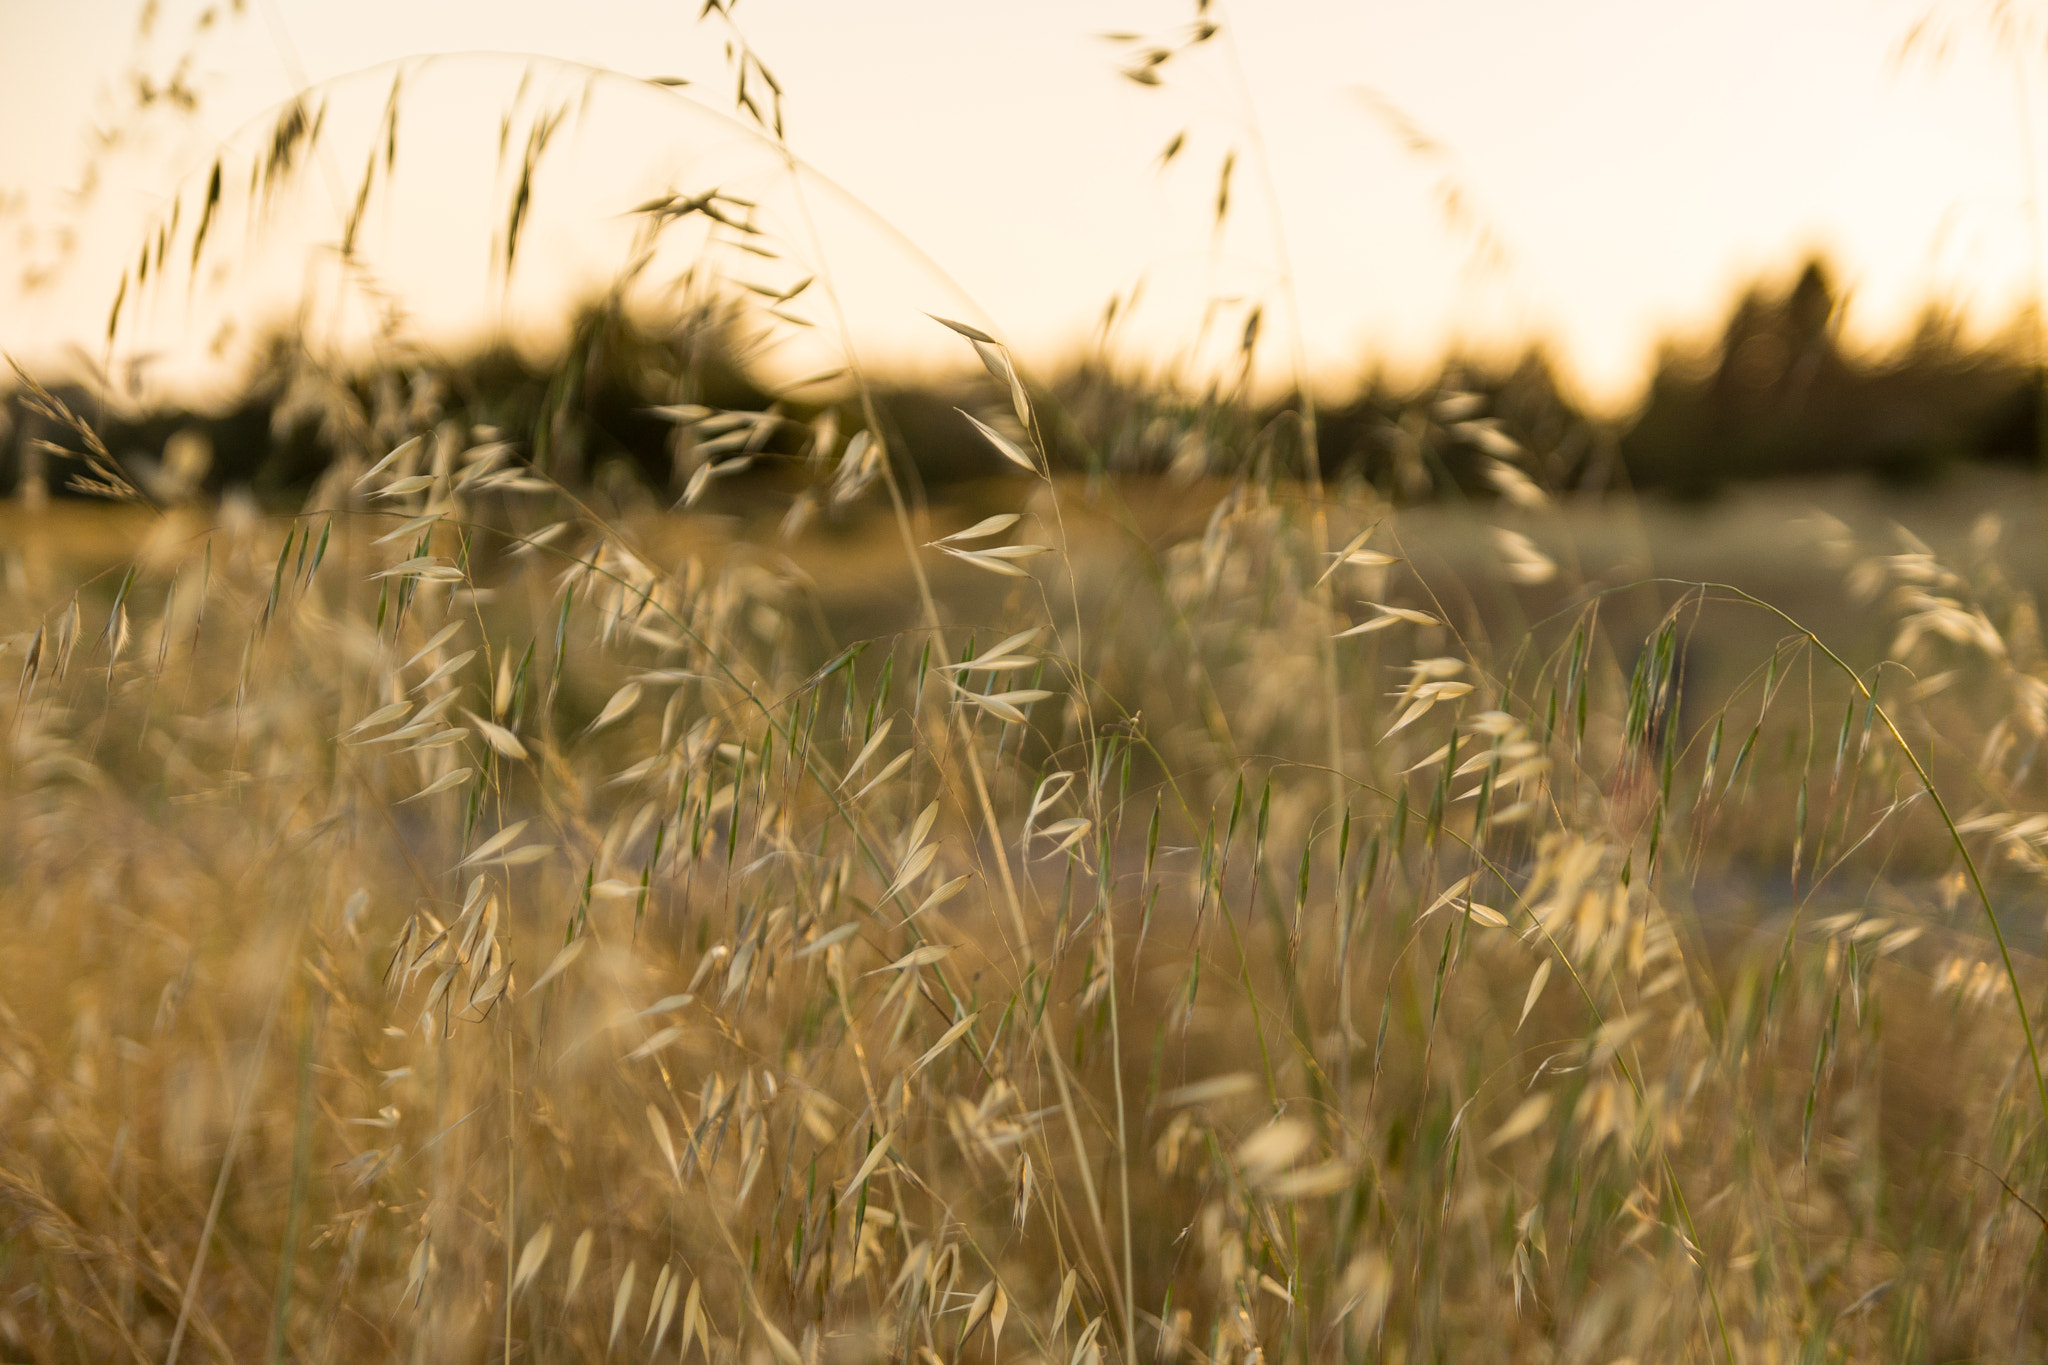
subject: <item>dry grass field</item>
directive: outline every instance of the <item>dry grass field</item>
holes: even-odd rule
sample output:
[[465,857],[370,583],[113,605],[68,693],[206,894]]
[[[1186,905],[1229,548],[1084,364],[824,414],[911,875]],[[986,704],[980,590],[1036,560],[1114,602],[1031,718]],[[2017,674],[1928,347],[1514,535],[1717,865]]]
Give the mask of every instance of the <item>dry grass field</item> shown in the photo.
[[[995,476],[927,501],[851,359],[833,399],[718,410],[688,367],[659,375],[675,486],[660,496],[564,454],[579,356],[524,425],[491,426],[416,368],[401,309],[354,273],[357,226],[386,211],[403,103],[396,75],[330,264],[382,329],[375,379],[279,359],[277,412],[320,437],[310,494],[201,504],[123,463],[37,394],[100,501],[0,506],[0,1362],[691,1360],[711,1365],[1218,1365],[2039,1360],[2048,1349],[2048,1086],[2039,1055],[2048,841],[2048,666],[2039,601],[2048,492],[2028,477],[1982,474],[1908,497],[1841,483],[1741,493],[1702,509],[1564,493],[1559,448],[1448,382],[1403,416],[1405,450],[1455,435],[1473,478],[1403,507],[1319,458],[1309,403],[1261,417],[1250,401],[1259,301],[1203,399],[1164,401],[1135,436],[1176,478],[1082,477],[1052,460],[1041,396],[994,337],[954,323]],[[286,200],[326,127],[301,99],[193,178],[114,299],[107,350],[181,307]],[[834,286],[736,196],[686,185],[633,211],[644,235],[617,297],[676,230],[740,263],[756,310],[816,332]],[[498,140],[505,205],[486,271],[509,286],[547,143],[564,117],[520,81]],[[716,1],[704,9],[736,75],[735,121],[799,187],[774,80]],[[1200,21],[1125,73],[1143,85],[1220,31]],[[693,257],[666,301],[724,298]]]
[[[6,513],[0,843],[0,1354],[9,1359],[943,1361],[2022,1359],[2048,1343],[2040,1276],[2043,1097],[2027,1019],[2039,1016],[2044,666],[2032,593],[2032,485],[1957,488],[1947,505],[1812,488],[1840,516],[1792,520],[1788,498],[1693,512],[1641,505],[1397,511],[1364,493],[1276,483],[1086,487],[1029,473],[976,492],[976,513],[898,506],[794,545],[646,505],[591,506],[524,472],[502,447],[442,428],[375,468],[340,468],[299,516],[78,508]],[[1780,588],[1791,614],[1741,599]]]

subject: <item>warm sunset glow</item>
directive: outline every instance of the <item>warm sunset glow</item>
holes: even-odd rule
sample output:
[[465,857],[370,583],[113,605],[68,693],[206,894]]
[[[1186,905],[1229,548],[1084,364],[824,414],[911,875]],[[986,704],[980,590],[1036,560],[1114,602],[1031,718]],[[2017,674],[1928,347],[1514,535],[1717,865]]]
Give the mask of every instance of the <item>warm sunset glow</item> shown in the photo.
[[[1107,301],[1142,285],[1142,305],[1115,337],[1120,355],[1154,365],[1188,351],[1210,300],[1264,298],[1277,321],[1293,295],[1311,369],[1338,383],[1379,361],[1419,373],[1450,346],[1496,350],[1544,340],[1596,402],[1626,401],[1661,334],[1712,325],[1737,283],[1826,251],[1848,286],[1850,338],[1881,343],[1937,300],[1994,329],[2022,311],[2035,268],[2023,99],[2037,72],[1971,7],[1934,11],[1950,50],[1899,57],[1925,6],[1856,0],[1679,7],[1619,3],[1239,6],[1223,14],[1230,40],[1199,49],[1154,90],[1123,80],[1107,30],[1164,31],[1186,23],[1185,6],[1153,4],[764,3],[742,11],[748,39],[787,87],[788,148],[846,194],[813,183],[807,227],[775,154],[723,119],[732,97],[717,30],[678,4],[350,4],[265,0],[197,41],[195,117],[158,114],[100,157],[92,195],[70,199],[133,50],[134,7],[100,3],[0,9],[0,187],[10,194],[0,257],[7,293],[0,344],[32,357],[100,347],[120,270],[180,186],[193,198],[219,145],[253,147],[300,81],[331,100],[321,157],[218,309],[159,298],[144,336],[158,376],[201,379],[221,320],[288,312],[310,279],[308,247],[335,241],[397,59],[472,50],[535,55],[528,93],[567,99],[592,66],[694,82],[676,93],[609,81],[542,171],[554,187],[510,296],[490,285],[479,248],[502,223],[507,187],[495,169],[497,129],[527,64],[514,57],[448,59],[412,73],[397,189],[366,223],[363,249],[421,334],[443,340],[552,319],[563,296],[607,279],[631,239],[619,212],[681,178],[781,202],[790,237],[873,297],[842,300],[867,360],[920,365],[954,353],[919,311],[973,314],[1042,364],[1089,344]],[[164,5],[139,61],[162,76],[189,42],[196,6]],[[1237,150],[1230,224],[1211,231],[1221,161]],[[1270,384],[1286,382],[1286,327],[1271,325],[1261,363]],[[1292,256],[1290,292],[1270,228],[1278,221]],[[1157,155],[1184,128],[1185,148],[1162,172]],[[1429,144],[1404,143],[1403,119]]]

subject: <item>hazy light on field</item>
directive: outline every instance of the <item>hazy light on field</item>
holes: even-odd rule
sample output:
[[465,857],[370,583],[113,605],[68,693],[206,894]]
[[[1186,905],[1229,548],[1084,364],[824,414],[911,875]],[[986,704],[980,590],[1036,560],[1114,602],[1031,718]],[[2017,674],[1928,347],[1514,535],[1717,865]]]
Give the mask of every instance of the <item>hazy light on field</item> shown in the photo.
[[[189,196],[221,144],[251,147],[299,82],[323,84],[399,57],[476,49],[549,55],[529,87],[567,98],[591,66],[692,81],[680,94],[612,81],[542,174],[534,232],[510,294],[491,283],[490,240],[506,212],[495,138],[523,64],[509,59],[446,61],[418,74],[401,133],[405,181],[365,238],[379,278],[424,336],[446,341],[505,321],[536,323],[614,269],[630,236],[619,211],[686,177],[772,203],[788,236],[829,266],[864,352],[875,363],[922,364],[956,352],[921,311],[971,315],[1043,362],[1086,346],[1107,300],[1143,285],[1143,305],[1116,340],[1121,355],[1158,364],[1191,348],[1210,300],[1230,299],[1211,335],[1236,337],[1248,300],[1273,300],[1261,372],[1287,374],[1284,288],[1271,223],[1284,224],[1309,364],[1339,381],[1375,357],[1418,369],[1459,343],[1496,348],[1544,337],[1596,399],[1618,400],[1640,379],[1657,335],[1711,324],[1736,283],[1820,249],[1842,265],[1852,337],[1889,337],[1938,297],[1990,328],[2015,316],[2035,269],[2022,103],[2044,71],[2025,38],[1994,41],[1992,11],[1968,5],[1934,12],[1955,43],[1941,61],[1897,56],[1926,7],[1861,0],[1680,6],[1612,2],[1244,5],[1218,12],[1229,35],[1169,64],[1159,89],[1125,80],[1105,31],[1184,32],[1192,6],[1156,4],[763,3],[740,7],[743,31],[785,87],[789,148],[851,198],[815,182],[799,201],[772,151],[734,130],[722,30],[685,4],[253,3],[201,40],[191,80],[203,99],[195,120],[160,115],[103,159],[96,193],[73,211],[61,191],[79,178],[96,97],[133,59],[134,6],[104,0],[72,6],[0,5],[0,189],[19,190],[0,229],[0,346],[38,357],[73,342],[98,355],[118,274],[181,182]],[[336,240],[390,72],[336,84],[333,120],[299,206],[232,260],[241,292],[219,314],[164,293],[134,343],[160,349],[159,374],[199,376],[224,315],[247,328],[313,281],[316,299],[337,297],[312,244]],[[197,5],[166,4],[141,62],[164,74],[187,42]],[[1229,228],[1212,231],[1220,164],[1238,149]],[[21,274],[56,268],[42,287],[13,298]],[[1158,153],[1183,128],[1186,148],[1162,171]],[[78,230],[76,251],[57,250],[63,223]]]

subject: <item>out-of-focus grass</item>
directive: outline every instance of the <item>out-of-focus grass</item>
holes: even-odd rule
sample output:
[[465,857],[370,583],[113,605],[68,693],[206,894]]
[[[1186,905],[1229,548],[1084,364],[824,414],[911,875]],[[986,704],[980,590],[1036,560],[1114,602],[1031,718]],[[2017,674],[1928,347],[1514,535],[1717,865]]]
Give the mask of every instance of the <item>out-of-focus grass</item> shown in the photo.
[[[1996,509],[1844,503],[1795,523],[1767,504],[1720,516],[1561,499],[1564,446],[1468,392],[1439,392],[1402,420],[1409,474],[1438,435],[1469,446],[1477,507],[1398,510],[1360,482],[1324,482],[1306,402],[1270,423],[1208,421],[1249,390],[1257,312],[1211,412],[1135,425],[1070,479],[1049,458],[1060,426],[990,334],[948,322],[989,373],[974,419],[1001,473],[954,506],[919,502],[911,457],[854,375],[845,404],[722,409],[683,371],[664,405],[680,508],[624,479],[584,479],[553,415],[514,432],[465,417],[422,371],[359,386],[299,356],[289,406],[330,436],[334,458],[298,507],[0,515],[0,1077],[0,1352],[27,1360],[692,1359],[727,1362],[1542,1360],[2032,1359],[2048,1344],[2039,1271],[2048,1105],[2026,1011],[2039,1009],[2048,680],[2035,595],[2035,485],[2005,485]],[[323,126],[297,104],[138,261],[131,317],[165,267],[295,173]],[[737,198],[678,193],[643,207],[650,246],[680,220],[736,250],[782,325],[830,289]],[[491,265],[508,280],[545,149],[567,108],[527,103],[504,126],[509,213]],[[187,496],[122,464],[48,400],[101,493],[136,503]],[[706,515],[756,462],[788,476],[774,524]],[[777,86],[732,28],[741,109],[781,155]],[[400,103],[395,88],[355,205],[389,189]],[[1217,34],[1206,22],[1126,72],[1142,84]],[[1118,481],[1109,472],[1171,447],[1169,482]]]
[[[1806,583],[1833,636],[1906,647],[1864,675],[1941,784],[2017,941],[2037,942],[2032,609],[1984,523],[1922,525],[1939,555],[1756,509],[1719,528],[1650,509],[1516,513],[1517,546],[1470,514],[1400,513],[1357,495],[1327,503],[1329,575],[1299,486],[1097,491],[1019,478],[1016,523],[953,548],[1049,543],[1011,578],[926,547],[906,561],[888,518],[828,549],[780,551],[623,506],[595,521],[559,494],[477,492],[460,443],[419,445],[330,510],[166,527],[99,510],[7,553],[6,955],[0,956],[1,1342],[21,1358],[372,1358],[580,1357],[706,1349],[712,1359],[966,1355],[1364,1358],[2007,1357],[2031,1350],[2041,1121],[2010,992],[1951,843],[1875,711],[1791,627],[1717,591],[1643,582],[1748,535],[1763,549],[1734,569]],[[1387,606],[1416,616],[1332,642]],[[964,529],[941,509],[916,541]]]

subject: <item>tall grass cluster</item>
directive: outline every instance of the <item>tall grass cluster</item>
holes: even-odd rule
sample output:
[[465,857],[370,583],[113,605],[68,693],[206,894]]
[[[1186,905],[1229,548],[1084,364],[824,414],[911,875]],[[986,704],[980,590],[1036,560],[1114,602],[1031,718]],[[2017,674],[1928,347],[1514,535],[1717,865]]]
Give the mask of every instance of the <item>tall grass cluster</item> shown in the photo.
[[[993,335],[949,323],[989,376],[974,423],[1009,471],[971,512],[919,500],[886,433],[840,421],[670,404],[689,505],[774,443],[809,484],[777,536],[745,536],[633,487],[568,487],[533,462],[528,436],[448,419],[432,386],[324,390],[337,458],[299,509],[161,507],[49,396],[122,540],[109,569],[24,540],[0,552],[0,864],[0,1355],[27,1360],[681,1360],[752,1365],[1497,1360],[2020,1360],[2048,1348],[2041,1274],[2048,1098],[2037,1053],[2048,684],[2036,599],[2003,565],[1995,520],[1954,551],[1813,525],[1882,637],[1860,654],[1732,587],[1589,581],[1559,534],[1542,452],[1468,393],[1443,392],[1425,421],[1486,451],[1486,566],[1445,576],[1370,487],[1321,481],[1306,411],[1232,450],[1182,431],[1198,515],[1161,520],[1123,483],[1055,474],[1041,404]],[[1690,641],[1729,616],[1762,621],[1773,644],[1709,681]]]

